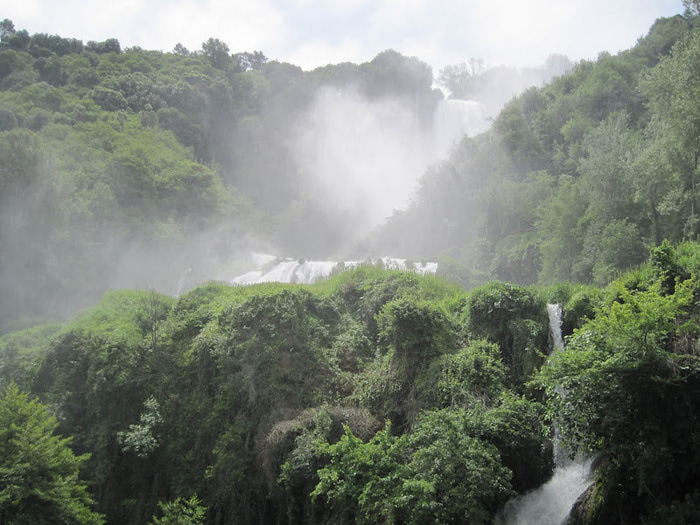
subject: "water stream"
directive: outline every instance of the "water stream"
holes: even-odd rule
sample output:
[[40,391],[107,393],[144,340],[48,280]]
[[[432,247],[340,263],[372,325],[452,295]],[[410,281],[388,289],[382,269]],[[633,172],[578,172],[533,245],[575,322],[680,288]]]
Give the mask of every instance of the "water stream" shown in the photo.
[[[562,451],[555,435],[555,465],[553,477],[542,486],[524,495],[510,500],[494,522],[495,525],[561,525],[565,523],[573,506],[578,499],[591,484],[591,469],[592,459],[585,457],[577,457],[571,460],[568,454]],[[556,304],[548,304],[550,332],[552,339],[552,350],[556,352],[564,349],[564,343],[561,331],[562,311],[561,306]]]

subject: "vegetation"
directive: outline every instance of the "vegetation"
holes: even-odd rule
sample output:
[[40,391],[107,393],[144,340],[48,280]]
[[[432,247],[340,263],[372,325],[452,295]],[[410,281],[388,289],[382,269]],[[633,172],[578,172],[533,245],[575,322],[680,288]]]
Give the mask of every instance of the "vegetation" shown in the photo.
[[[410,208],[394,216],[387,226],[375,233],[374,245],[418,258],[440,254],[457,260],[473,274],[480,271],[496,279],[524,284],[574,282],[604,285],[621,273],[645,260],[651,248],[667,239],[673,242],[697,238],[697,144],[696,113],[698,80],[696,55],[700,46],[700,36],[696,28],[697,11],[690,10],[683,16],[658,20],[636,46],[615,56],[602,52],[596,61],[582,61],[544,87],[532,87],[510,101],[496,117],[492,129],[483,135],[465,138],[448,159],[431,169],[422,181],[418,197]],[[456,69],[446,70],[453,94],[468,91],[484,74],[456,75]]]
[[[264,285],[242,288],[210,283],[175,300],[149,292],[123,291],[107,293],[100,304],[56,331],[47,331],[40,342],[20,332],[3,337],[4,349],[26,342],[25,359],[5,362],[2,375],[19,379],[22,389],[36,393],[60,415],[59,431],[70,438],[76,454],[90,454],[85,472],[99,509],[110,522],[145,523],[163,508],[165,524],[178,511],[191,520],[201,519],[198,508],[206,508],[208,523],[259,523],[282,520],[334,522],[431,521],[486,523],[511,494],[538,486],[551,472],[549,439],[542,419],[544,408],[525,386],[533,371],[514,373],[495,335],[487,341],[468,331],[467,318],[479,297],[437,278],[362,267],[317,285]],[[525,291],[513,299],[515,323],[520,312],[546,307]],[[536,341],[508,341],[508,355],[526,354]],[[191,503],[193,493],[202,499]]]
[[[540,381],[549,388],[549,407],[558,419],[562,434],[569,441],[597,455],[598,469],[590,503],[585,510],[585,523],[692,523],[698,516],[697,419],[700,362],[698,358],[698,339],[700,329],[696,299],[699,290],[695,276],[699,244],[686,243],[673,250],[667,243],[653,252],[651,278],[633,282],[616,281],[608,288],[610,299],[599,308],[596,315],[569,339],[567,351],[555,355],[540,374]],[[664,287],[670,281],[673,287]]]
[[[440,278],[362,267],[315,285],[202,286],[176,299],[146,291],[111,291],[97,306],[65,325],[15,332],[0,339],[0,355],[23,357],[3,360],[2,378],[11,378],[5,399],[29,403],[19,389],[37,395],[59,418],[49,418],[44,407],[36,410],[67,438],[56,442],[85,462],[84,479],[71,478],[80,502],[87,503],[86,485],[107,522],[152,523],[488,523],[511,496],[535,488],[551,476],[553,464],[553,420],[571,451],[583,450],[596,458],[595,483],[578,506],[583,523],[693,523],[700,484],[697,438],[700,314],[697,308],[700,244],[687,242],[674,246],[667,242],[654,250],[648,262],[601,289],[588,286],[522,287],[496,281],[468,292]],[[567,350],[550,355],[545,302],[556,300],[563,304]],[[28,419],[2,427],[30,433]],[[2,455],[18,462],[20,454]]]
[[13,382],[6,389],[0,399],[0,467],[0,517],[3,523],[22,524],[77,523],[98,525],[104,523],[103,517],[91,510],[92,500],[86,489],[86,484],[78,478],[79,469],[88,456],[75,456],[69,446],[72,439],[58,437],[54,432],[58,424],[56,417],[50,414],[47,407],[21,392]]
[[[420,61],[387,50],[365,65],[341,64],[308,72],[269,60],[260,52],[231,53],[226,43],[211,38],[194,53],[178,45],[172,54],[120,48],[118,41],[87,42],[17,30],[9,20],[0,22],[0,378],[0,523],[49,523],[489,523],[509,498],[538,486],[552,475],[554,421],[569,449],[595,456],[594,483],[576,506],[580,523],[697,523],[700,504],[699,411],[700,341],[698,211],[698,35],[696,2],[688,2],[686,15],[658,21],[632,50],[580,63],[546,86],[529,89],[505,105],[488,133],[463,139],[448,159],[427,171],[413,203],[355,247],[356,252],[393,249],[416,259],[437,256],[447,279],[362,266],[311,286],[275,284],[238,287],[212,282],[172,295],[155,291],[178,280],[167,268],[185,268],[193,249],[221,262],[222,245],[249,232],[311,253],[342,229],[327,209],[303,193],[304,167],[295,164],[284,137],[323,86],[357,90],[368,99],[407,102],[418,125],[428,128],[440,94],[432,89],[432,71]],[[471,96],[483,75],[476,60],[471,69],[447,68],[440,77],[454,95]],[[551,355],[546,303],[561,303],[566,349]],[[142,290],[117,289],[134,268],[148,281]],[[93,306],[69,320],[53,319],[87,304]]]
[[0,330],[13,320],[71,314],[94,303],[106,290],[127,286],[152,287],[174,293],[173,285],[187,268],[195,266],[194,282],[205,280],[238,249],[245,247],[244,238],[255,237],[307,257],[337,251],[344,236],[333,212],[305,195],[305,166],[299,165],[287,143],[298,121],[310,109],[320,86],[352,87],[369,100],[399,99],[427,127],[439,95],[432,90],[432,73],[427,64],[387,50],[367,64],[330,66],[306,74],[294,65],[270,61],[259,51],[230,54],[227,44],[212,38],[192,53],[180,46],[170,53],[121,48],[118,41],[89,42],[15,29],[13,22],[4,19],[0,33],[0,254]]
[[[572,65],[564,57],[552,56],[540,73],[552,82],[528,89],[505,105],[488,133],[463,139],[448,158],[428,169],[411,205],[352,248],[347,245],[358,217],[329,205],[310,187],[309,170],[290,143],[324,89],[357,93],[371,103],[401,107],[416,125],[412,135],[432,128],[434,108],[443,95],[433,88],[433,71],[419,60],[388,50],[366,63],[329,65],[306,73],[294,65],[270,61],[260,51],[231,53],[228,45],[212,37],[194,52],[179,46],[168,53],[121,47],[118,41],[88,42],[16,29],[10,20],[3,21],[0,36],[0,254],[0,316],[6,333],[18,319],[64,316],[93,304],[106,290],[123,287],[149,287],[173,293],[184,271],[193,267],[189,282],[200,282],[212,276],[254,237],[297,256],[361,258],[392,253],[418,260],[440,260],[443,274],[471,288],[494,278],[523,285],[574,282],[604,285],[621,272],[645,260],[651,247],[697,237],[697,146],[695,57],[700,40],[695,29],[697,12],[690,3],[686,15],[658,20],[633,49]],[[535,73],[485,69],[477,58],[468,64],[447,66],[436,78],[455,97],[478,99],[495,112],[492,84],[521,86]]]

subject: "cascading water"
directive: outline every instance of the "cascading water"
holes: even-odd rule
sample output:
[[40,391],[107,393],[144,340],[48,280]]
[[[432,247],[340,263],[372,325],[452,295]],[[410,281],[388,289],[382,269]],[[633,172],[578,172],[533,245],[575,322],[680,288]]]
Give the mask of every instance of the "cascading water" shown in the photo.
[[564,344],[561,327],[562,325],[562,308],[560,304],[547,304],[549,324],[549,329],[552,340],[552,350],[556,352],[564,350]]
[[[565,523],[573,506],[578,499],[591,484],[591,459],[578,457],[572,460],[567,454],[560,451],[558,439],[555,435],[555,467],[554,474],[548,482],[529,493],[511,500],[506,505],[495,521],[495,525],[561,525]],[[562,308],[557,304],[548,304],[550,333],[552,337],[552,345],[554,353],[563,350],[564,344],[561,332]]]
[[437,157],[444,158],[450,151],[466,135],[473,136],[487,131],[490,125],[485,107],[480,102],[454,99],[448,99],[439,101],[433,117],[433,134]]
[[364,264],[380,265],[386,269],[413,271],[421,275],[436,274],[439,264],[435,262],[419,263],[409,263],[404,259],[387,257],[365,261],[348,261],[344,262],[330,261],[311,261],[288,259],[278,260],[273,256],[255,253],[252,258],[258,268],[233,278],[230,282],[236,285],[246,285],[269,282],[311,284],[328,277],[334,272],[352,269]]
[[527,494],[509,501],[495,522],[496,525],[561,525],[565,523],[575,502],[591,484],[590,478],[591,460],[573,461],[566,465],[556,465],[554,475],[547,483]]

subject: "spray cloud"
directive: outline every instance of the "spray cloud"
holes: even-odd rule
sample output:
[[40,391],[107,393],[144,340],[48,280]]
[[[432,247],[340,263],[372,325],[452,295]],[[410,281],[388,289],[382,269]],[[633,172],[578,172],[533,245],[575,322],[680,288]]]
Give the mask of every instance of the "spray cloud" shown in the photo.
[[352,223],[352,229],[346,229],[355,240],[388,217],[393,210],[405,207],[418,180],[436,156],[429,130],[422,129],[413,110],[398,98],[383,98],[379,100],[370,100],[355,90],[324,87],[318,91],[314,103],[294,128],[290,146],[303,173],[304,193],[310,196],[327,214],[339,214]]

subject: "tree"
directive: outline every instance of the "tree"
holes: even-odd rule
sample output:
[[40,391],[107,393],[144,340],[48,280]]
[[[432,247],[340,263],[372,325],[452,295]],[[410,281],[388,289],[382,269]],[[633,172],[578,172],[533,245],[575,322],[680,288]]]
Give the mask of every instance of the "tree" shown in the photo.
[[11,20],[7,19],[3,19],[0,23],[0,41],[4,42],[6,40],[11,36],[15,34],[16,32],[14,24]]
[[413,433],[394,437],[389,423],[366,443],[354,435],[346,425],[344,434],[336,444],[318,444],[318,453],[331,459],[318,471],[319,481],[311,496],[316,500],[322,497],[330,510],[333,523],[399,523],[412,524],[435,523],[463,523],[482,524],[489,523],[494,513],[513,493],[510,482],[512,472],[502,464],[498,448],[472,434],[470,412],[458,409],[422,413]]
[[[542,371],[541,378],[549,393],[548,402],[557,419],[562,438],[574,451],[578,446],[596,455],[598,464],[594,499],[589,510],[590,523],[603,523],[597,517],[616,515],[620,523],[652,523],[639,519],[642,514],[682,500],[697,491],[700,468],[697,447],[698,434],[696,417],[700,390],[700,361],[695,353],[698,338],[697,311],[694,300],[698,290],[695,278],[685,278],[680,254],[674,255],[667,243],[654,252],[653,263],[657,277],[630,288],[619,281],[610,286],[617,298],[609,307],[603,308],[568,340],[566,351],[554,353]],[[667,285],[669,278],[674,279],[675,287],[672,291]],[[670,520],[653,523],[690,523]],[[696,253],[691,266],[697,267]]]
[[11,382],[0,399],[0,523],[16,525],[57,524],[100,524],[104,522],[102,516],[90,510],[92,501],[84,483],[78,479],[78,470],[88,456],[75,456],[69,447],[71,439],[58,437],[54,432],[58,425],[56,417],[50,414],[47,407],[36,400],[30,400],[27,394],[22,393],[15,384]]
[[216,38],[210,38],[202,44],[202,51],[204,55],[208,57],[213,67],[224,70],[228,69],[231,61],[231,56],[229,55],[230,49],[226,43]]
[[152,525],[203,525],[206,514],[206,508],[201,505],[201,502],[197,495],[193,495],[190,499],[186,500],[182,498],[178,498],[173,501],[158,504],[163,514],[162,518],[153,517]]
[[657,118],[667,126],[666,132],[672,139],[673,150],[677,153],[673,157],[673,167],[682,186],[683,194],[684,214],[688,217],[685,234],[692,239],[698,234],[698,185],[697,181],[700,156],[700,83],[697,78],[700,73],[700,36],[692,31],[679,40],[673,48],[671,55],[664,57],[641,84],[644,94],[649,97],[652,116]]
[[330,462],[318,472],[319,482],[310,496],[315,500],[322,496],[331,513],[332,522],[341,524],[352,523],[364,524],[375,523],[394,523],[397,504],[401,499],[400,487],[405,475],[406,440],[402,437],[394,437],[391,432],[391,425],[387,422],[386,426],[366,443],[354,435],[346,425],[345,432],[339,441],[332,445],[325,443],[319,445],[319,453],[330,457]]
[[696,0],[683,0],[683,5],[685,9],[686,16],[697,16],[700,12],[700,1]]
[[523,382],[535,368],[539,359],[539,349],[546,348],[546,334],[542,327],[546,326],[544,303],[527,289],[509,283],[493,282],[473,290],[467,305],[469,316],[469,329],[474,337],[483,338],[499,346],[503,362],[507,368],[507,378],[509,383],[516,384]]
[[495,445],[471,434],[472,413],[461,409],[446,409],[423,412],[416,425],[414,432],[407,437],[409,448],[413,453],[400,491],[396,496],[397,506],[405,511],[405,522],[409,524],[436,523],[456,523],[485,524],[490,523],[495,513],[513,493],[511,483],[512,471],[502,464],[501,456]]
[[463,99],[470,99],[470,86],[475,78],[482,74],[485,68],[485,61],[480,58],[475,58],[471,57],[468,62],[452,65],[445,66],[439,73],[437,83],[448,90],[452,98]]
[[89,50],[95,52],[99,54],[112,53],[121,53],[121,47],[118,39],[111,38],[102,42],[88,41],[85,47]]
[[267,61],[269,59],[260,51],[256,51],[252,52],[237,53],[232,57],[237,66],[240,71],[261,70]]

